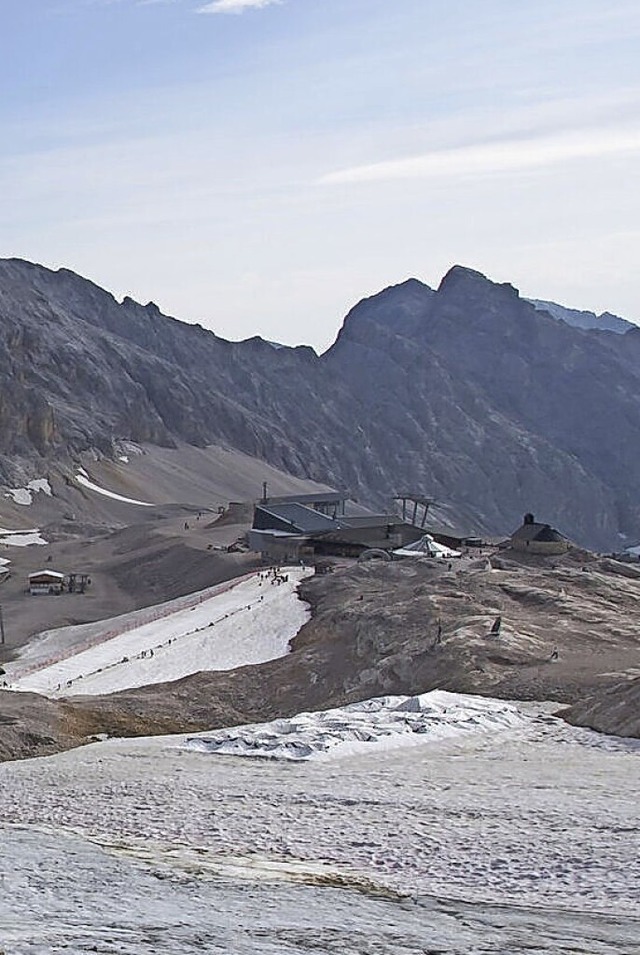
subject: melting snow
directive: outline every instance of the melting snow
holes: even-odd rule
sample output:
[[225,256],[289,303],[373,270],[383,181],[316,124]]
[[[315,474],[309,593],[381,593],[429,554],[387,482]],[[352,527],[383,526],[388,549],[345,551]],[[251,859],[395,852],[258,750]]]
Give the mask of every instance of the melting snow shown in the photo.
[[24,530],[8,530],[0,528],[0,545],[15,546],[46,545],[47,541],[42,537],[39,528]]
[[461,734],[502,730],[518,726],[527,719],[515,705],[501,701],[435,690],[418,696],[388,696],[325,711],[303,713],[289,719],[279,719],[269,723],[249,725],[220,730],[213,734],[190,738],[186,743],[187,748],[215,754],[294,760],[310,760],[330,754],[340,755],[377,748],[440,740]]
[[[0,869],[0,948],[23,955],[98,951],[134,955],[196,955],[207,952],[361,955],[411,955],[428,950],[450,955],[475,952],[497,955],[630,955],[638,950],[637,888],[640,883],[637,745],[570,727],[549,716],[550,706],[524,703],[517,708],[530,719],[498,732],[465,732],[418,747],[370,748],[342,759],[287,762],[210,757],[182,748],[186,737],[111,740],[47,758],[0,763],[2,806]],[[475,699],[452,696],[458,711],[477,712]],[[486,699],[487,712],[504,704]]]
[[93,695],[114,692],[128,688],[171,681],[200,671],[229,670],[244,665],[260,663],[286,655],[290,641],[309,618],[308,606],[297,598],[296,589],[299,581],[310,572],[301,568],[287,568],[280,577],[261,572],[231,584],[191,607],[167,613],[161,604],[156,610],[158,619],[131,628],[100,643],[22,676],[20,662],[6,665],[12,689],[39,692],[50,696]]
[[13,499],[14,503],[27,506],[32,504],[32,494],[30,490],[26,488],[15,488],[11,489],[8,489],[5,496]]
[[145,502],[127,497],[105,489],[97,485],[86,476],[84,469],[80,469],[76,475],[76,480],[81,486],[114,500],[134,505],[148,507],[154,506],[154,504],[149,502]]
[[41,492],[48,496],[52,496],[52,490],[48,480],[44,478],[42,479],[35,479],[27,483],[26,487],[20,488],[11,488],[7,490],[5,496],[13,498],[13,502],[21,505],[28,506],[33,503],[33,494]]

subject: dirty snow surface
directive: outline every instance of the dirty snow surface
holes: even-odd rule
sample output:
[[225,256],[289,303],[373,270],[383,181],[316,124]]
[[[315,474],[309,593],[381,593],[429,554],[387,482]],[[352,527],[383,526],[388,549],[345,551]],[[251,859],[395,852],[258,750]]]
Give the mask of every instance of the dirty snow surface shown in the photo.
[[470,732],[487,731],[517,726],[525,718],[513,704],[474,696],[464,696],[443,691],[434,691],[418,696],[389,696],[353,704],[327,711],[304,713],[290,719],[280,719],[267,723],[219,730],[212,734],[200,735],[187,740],[187,748],[215,754],[295,760],[304,760],[369,750],[373,746],[394,746],[421,743],[427,737],[432,741]]
[[[565,955],[633,955],[640,950],[640,857],[638,810],[639,744],[569,727],[550,716],[548,705],[515,704],[508,722],[488,719],[504,710],[505,703],[485,700],[484,718],[475,727],[442,736],[426,733],[413,745],[373,746],[360,752],[335,750],[331,758],[296,761],[240,758],[190,750],[187,737],[106,741],[53,757],[0,765],[2,808],[0,868],[0,948],[15,955],[98,952],[125,955],[194,955],[200,953],[291,955]],[[444,714],[442,697],[433,697],[433,718],[473,713],[474,701],[450,694]],[[421,710],[429,706],[429,694],[420,698]]]
[[173,681],[200,671],[222,671],[275,659],[289,652],[289,643],[309,617],[309,606],[297,598],[296,590],[300,580],[311,571],[298,567],[284,569],[280,574],[257,573],[175,602],[165,609],[161,604],[151,610],[149,623],[124,624],[121,633],[116,617],[105,630],[105,639],[97,639],[94,645],[57,659],[54,647],[50,651],[53,660],[30,665],[28,648],[24,660],[5,665],[10,689],[36,692],[53,697],[105,694],[128,688]]

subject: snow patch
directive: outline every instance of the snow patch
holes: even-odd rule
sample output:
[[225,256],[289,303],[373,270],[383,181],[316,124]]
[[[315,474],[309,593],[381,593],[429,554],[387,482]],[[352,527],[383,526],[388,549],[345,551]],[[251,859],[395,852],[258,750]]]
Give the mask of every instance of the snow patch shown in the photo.
[[32,504],[32,493],[26,488],[12,488],[7,490],[5,496],[13,499],[14,503],[27,506]]
[[129,498],[103,488],[91,481],[86,475],[86,471],[79,469],[76,478],[77,483],[86,488],[114,500],[137,506],[151,507],[155,505],[152,503]]
[[52,490],[48,480],[45,478],[41,479],[35,479],[27,483],[26,487],[18,488],[9,488],[5,494],[6,497],[11,497],[15,503],[25,506],[30,506],[33,502],[33,495],[39,493],[43,493],[48,496],[52,496]]
[[213,734],[188,738],[186,748],[207,753],[300,761],[315,759],[329,755],[339,755],[409,744],[438,741],[460,734],[506,730],[523,724],[529,720],[515,705],[496,700],[435,690],[418,696],[387,696],[320,712],[303,713],[291,718],[221,730]]
[[0,545],[11,546],[18,546],[22,547],[34,545],[46,545],[48,542],[42,537],[39,528],[25,530],[8,530],[0,528]]
[[27,488],[37,493],[41,492],[48,496],[52,496],[52,490],[48,479],[44,478],[40,479],[34,479],[27,484]]

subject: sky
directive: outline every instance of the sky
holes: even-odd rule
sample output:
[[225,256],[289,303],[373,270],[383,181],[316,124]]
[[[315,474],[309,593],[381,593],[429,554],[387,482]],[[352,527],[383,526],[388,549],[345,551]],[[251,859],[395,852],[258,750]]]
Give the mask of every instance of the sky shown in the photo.
[[288,344],[310,344],[320,351],[332,342],[347,311],[363,297],[413,276],[434,287],[456,262],[518,287],[523,294],[598,312],[608,310],[640,323],[640,4],[633,0],[302,0],[2,0],[0,137],[0,257],[21,257],[54,268],[71,268],[121,297],[127,295],[234,340],[256,335]]

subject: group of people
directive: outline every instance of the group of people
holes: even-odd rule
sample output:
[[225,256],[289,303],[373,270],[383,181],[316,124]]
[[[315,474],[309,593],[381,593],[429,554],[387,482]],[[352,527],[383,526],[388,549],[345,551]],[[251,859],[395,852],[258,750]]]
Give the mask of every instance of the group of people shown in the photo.
[[289,581],[289,574],[283,574],[280,568],[275,567],[259,573],[259,587],[263,581],[269,582],[273,585],[280,585]]

